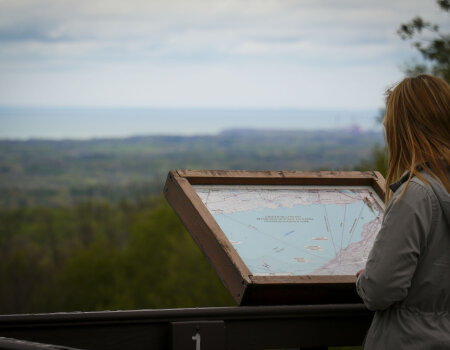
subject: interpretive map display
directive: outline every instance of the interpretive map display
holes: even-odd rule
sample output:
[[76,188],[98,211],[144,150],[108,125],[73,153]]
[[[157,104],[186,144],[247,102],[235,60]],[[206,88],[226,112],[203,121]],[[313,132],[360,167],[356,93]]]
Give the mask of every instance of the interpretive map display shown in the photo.
[[369,253],[382,222],[384,205],[371,186],[277,186],[257,185],[253,186],[239,185],[194,185],[193,188],[219,225],[221,229],[253,275],[354,275],[359,269],[364,268]]

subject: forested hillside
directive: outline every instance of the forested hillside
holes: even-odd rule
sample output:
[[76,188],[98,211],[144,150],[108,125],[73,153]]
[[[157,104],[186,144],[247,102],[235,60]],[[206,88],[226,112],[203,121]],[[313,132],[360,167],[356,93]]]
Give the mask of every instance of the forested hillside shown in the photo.
[[383,142],[381,134],[355,131],[268,131],[234,130],[211,136],[179,137],[156,136],[122,139],[102,139],[82,141],[55,141],[41,140],[19,141],[0,141],[0,248],[2,260],[0,267],[0,313],[19,313],[88,310],[126,309],[234,305],[233,301],[204,257],[172,210],[160,194],[168,170],[174,168],[239,169],[351,169],[369,158],[374,144]]
[[383,142],[381,132],[361,132],[357,130],[315,131],[281,131],[231,130],[216,135],[204,136],[154,136],[119,139],[97,139],[82,141],[67,140],[61,141],[38,140],[22,141],[0,141],[0,208],[10,208],[34,205],[55,206],[71,204],[88,199],[97,198],[115,201],[126,198],[160,194],[166,176],[169,170],[179,168],[202,169],[292,170],[335,169],[347,169],[352,168],[368,157],[374,144]]
[[100,310],[232,305],[233,301],[174,213],[160,196],[138,203],[123,201],[115,206],[105,202],[87,202],[73,206],[54,208],[23,208],[0,212],[0,248],[2,259],[0,266],[0,314],[17,313],[89,310]]

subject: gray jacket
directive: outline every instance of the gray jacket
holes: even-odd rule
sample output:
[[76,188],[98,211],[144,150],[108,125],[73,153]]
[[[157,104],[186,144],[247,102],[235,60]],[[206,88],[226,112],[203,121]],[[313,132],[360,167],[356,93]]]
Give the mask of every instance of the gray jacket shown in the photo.
[[430,185],[424,183],[414,176],[403,195],[396,203],[395,200],[403,190],[408,174],[404,176],[394,188],[394,196],[386,209],[382,227],[371,251],[364,271],[359,277],[356,283],[357,292],[370,310],[377,311],[365,340],[364,349],[428,349],[450,349],[450,194],[435,180],[423,172]]

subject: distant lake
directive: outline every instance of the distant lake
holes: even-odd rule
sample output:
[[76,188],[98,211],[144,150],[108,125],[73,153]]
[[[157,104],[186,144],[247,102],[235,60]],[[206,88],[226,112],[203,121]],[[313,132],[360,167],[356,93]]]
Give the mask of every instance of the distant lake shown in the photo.
[[161,109],[139,108],[51,108],[35,107],[0,107],[0,139],[17,139],[40,138],[61,139],[66,138],[77,139],[115,137],[164,134],[171,135],[185,135],[214,134],[227,129],[313,129],[360,128],[364,130],[379,130],[380,126],[376,125],[375,118],[378,114],[378,110],[314,110],[292,109]]

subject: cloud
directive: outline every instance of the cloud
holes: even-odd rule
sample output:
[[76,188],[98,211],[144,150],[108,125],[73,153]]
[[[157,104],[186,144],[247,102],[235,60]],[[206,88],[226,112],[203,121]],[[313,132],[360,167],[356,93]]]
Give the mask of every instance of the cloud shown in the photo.
[[[375,87],[366,87],[357,103],[339,93],[337,98],[329,98],[330,106],[376,104],[379,99],[367,97],[379,90],[398,72],[397,64],[414,55],[409,43],[401,41],[395,33],[399,24],[418,14],[447,27],[447,17],[441,15],[433,3],[420,0],[372,1],[348,0],[263,0],[189,0],[127,0],[0,0],[0,102],[19,101],[54,103],[54,96],[65,103],[80,104],[100,103],[149,104],[238,105],[252,105],[265,104],[287,106],[321,103],[321,90],[332,78],[346,86],[343,90],[353,90],[356,86],[362,90],[363,80]],[[309,96],[301,101],[294,95],[299,92]],[[328,96],[332,94],[335,87],[326,89]],[[143,91],[154,97],[150,100]]]
[[[184,50],[199,50],[196,44],[209,45],[211,49],[221,53],[226,48],[242,48],[242,43],[269,41],[276,42],[279,47],[285,45],[288,52],[293,41],[306,40],[324,45],[337,45],[342,42],[358,44],[367,36],[377,36],[381,39],[393,33],[401,20],[401,15],[408,19],[416,12],[411,10],[411,1],[372,1],[368,2],[354,1],[262,1],[258,0],[236,1],[211,1],[191,0],[143,1],[139,0],[121,1],[86,0],[70,1],[38,0],[3,0],[0,4],[0,41],[29,42],[55,42],[56,47],[60,42],[96,41],[100,48],[113,45],[127,49],[129,41],[140,44],[145,48],[159,47]],[[431,8],[422,5],[420,1],[415,1],[414,8],[429,13]],[[242,49],[237,49],[236,53],[243,53]]]

